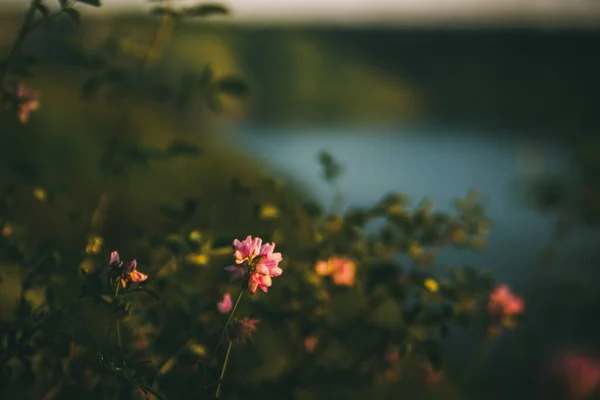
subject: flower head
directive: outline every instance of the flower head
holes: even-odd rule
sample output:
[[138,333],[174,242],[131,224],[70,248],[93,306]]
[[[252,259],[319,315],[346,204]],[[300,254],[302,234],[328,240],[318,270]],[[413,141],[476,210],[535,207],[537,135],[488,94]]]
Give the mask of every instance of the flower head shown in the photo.
[[256,324],[260,321],[257,320],[245,318],[243,319],[235,319],[232,325],[230,339],[238,343],[242,344],[249,340],[257,329]]
[[120,257],[117,251],[113,251],[110,256],[109,263],[109,265],[118,265],[121,263],[120,258]]
[[13,83],[5,86],[3,96],[6,103],[5,108],[7,105],[10,109],[11,105],[18,111],[20,123],[25,123],[28,121],[30,113],[38,109],[40,104],[39,101],[39,94],[35,91],[26,87],[26,86],[21,83]]
[[254,294],[259,287],[262,291],[267,292],[272,283],[271,278],[282,275],[282,269],[277,265],[282,261],[282,257],[281,253],[274,253],[275,243],[268,243],[262,244],[262,239],[258,238],[253,239],[250,235],[242,242],[236,239],[233,243],[235,249],[234,258],[236,265],[225,267],[226,270],[233,272],[235,278],[248,279],[248,288]]
[[121,283],[124,289],[126,286],[127,282],[135,283],[139,283],[144,281],[148,279],[147,275],[140,272],[136,270],[137,264],[135,259],[123,268],[124,270],[121,279]]
[[326,261],[318,261],[315,265],[315,270],[318,275],[323,276],[332,276],[333,282],[339,286],[352,286],[355,280],[356,264],[350,259],[346,257],[331,257]]
[[308,353],[312,353],[315,351],[319,341],[318,337],[314,336],[307,336],[304,340],[303,344],[304,344],[305,349]]
[[137,270],[137,261],[134,259],[129,263],[125,265],[123,264],[117,251],[112,251],[110,257],[109,264],[113,269],[113,271],[121,269],[119,273],[118,271],[118,275],[121,284],[124,289],[126,287],[128,282],[135,283],[140,283],[146,281],[149,276]]
[[233,306],[232,300],[230,295],[227,293],[225,294],[224,294],[222,302],[217,303],[217,308],[220,314],[228,314],[231,310]]
[[242,242],[237,239],[234,240],[233,245],[235,247],[234,258],[236,264],[241,264],[245,262],[251,263],[256,256],[257,256],[262,244],[262,239],[258,238],[253,239],[250,235]]
[[512,293],[507,285],[499,285],[490,295],[488,309],[490,313],[506,317],[510,317],[514,315],[522,313],[524,306],[523,300],[518,296]]

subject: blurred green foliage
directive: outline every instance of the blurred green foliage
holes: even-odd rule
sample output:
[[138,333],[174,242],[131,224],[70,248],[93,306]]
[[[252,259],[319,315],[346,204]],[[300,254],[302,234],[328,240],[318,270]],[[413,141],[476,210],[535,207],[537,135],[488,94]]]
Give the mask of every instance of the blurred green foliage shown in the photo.
[[[60,31],[61,69],[32,64],[22,51],[23,37],[52,18],[39,1],[33,1],[24,26],[3,65],[2,80],[24,81],[41,93],[41,107],[25,125],[15,117],[22,106],[19,96],[0,119],[0,228],[0,344],[0,392],[3,398],[92,399],[153,397],[160,398],[213,398],[212,391],[221,382],[224,398],[387,398],[398,395],[415,399],[464,398],[460,377],[446,369],[445,340],[454,326],[483,335],[508,324],[487,312],[489,294],[497,285],[489,272],[469,265],[445,270],[436,267],[436,255],[448,246],[472,251],[483,249],[492,224],[476,191],[456,200],[453,213],[437,211],[429,198],[413,207],[405,194],[391,193],[370,207],[344,209],[343,194],[337,180],[345,169],[326,151],[318,155],[323,177],[335,190],[331,207],[313,202],[307,190],[265,170],[257,157],[210,133],[217,114],[247,97],[254,89],[239,74],[205,62],[174,74],[168,61],[170,39],[184,18],[225,14],[227,9],[213,4],[177,9],[164,4],[153,12],[150,44],[118,31],[96,43],[85,35],[85,23],[69,2],[60,2],[60,13],[67,15],[70,26],[49,27]],[[283,256],[283,275],[275,279],[268,293],[246,294],[235,314],[260,320],[250,343],[234,345],[223,380],[218,379],[226,346],[213,358],[208,355],[219,343],[228,317],[217,312],[217,302],[240,289],[223,268],[232,264],[232,240],[250,235],[275,243]],[[107,264],[114,249],[126,260],[137,259],[138,269],[151,278],[117,290],[123,271]],[[344,258],[353,275],[343,283],[318,272],[317,263],[337,258]],[[202,128],[191,125],[202,110]],[[205,392],[202,387],[203,373],[211,384]]]

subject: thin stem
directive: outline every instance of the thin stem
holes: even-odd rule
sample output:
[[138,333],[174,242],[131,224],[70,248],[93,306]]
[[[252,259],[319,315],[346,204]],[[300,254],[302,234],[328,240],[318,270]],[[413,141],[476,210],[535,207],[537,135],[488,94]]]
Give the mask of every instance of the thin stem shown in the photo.
[[32,1],[23,21],[21,26],[19,29],[17,37],[10,50],[4,62],[4,64],[0,70],[0,85],[2,84],[6,76],[9,69],[10,64],[16,55],[19,51],[22,44],[26,36],[29,31],[29,27],[35,15],[36,5],[42,0],[32,0]]
[[[117,314],[116,319],[116,325],[117,341],[121,358],[121,362],[124,367],[125,363],[123,357],[123,353],[122,342],[120,324],[119,320],[119,316]],[[119,279],[116,279],[115,292],[115,299],[117,298],[119,290]]]
[[[235,313],[243,295],[245,288],[245,284],[242,284],[235,303],[229,315],[229,317],[222,331],[216,346],[211,355],[206,363],[203,368],[204,380],[204,387],[206,391],[208,388],[208,368],[215,356],[226,333],[228,328],[232,321]],[[198,390],[199,395],[200,390]]]
[[226,354],[221,372],[218,385],[217,386],[215,397],[220,398],[222,382],[225,374],[229,359],[232,347],[233,342],[234,341],[230,340],[228,346]]

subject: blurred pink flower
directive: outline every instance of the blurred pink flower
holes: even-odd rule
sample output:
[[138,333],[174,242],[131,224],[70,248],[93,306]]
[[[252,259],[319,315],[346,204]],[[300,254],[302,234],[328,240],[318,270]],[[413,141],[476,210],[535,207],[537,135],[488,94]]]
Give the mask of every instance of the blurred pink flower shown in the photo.
[[260,321],[258,320],[245,318],[243,319],[236,319],[232,327],[232,335],[231,340],[243,344],[252,337],[252,335],[257,329],[256,324]]
[[319,339],[315,336],[309,336],[304,339],[304,344],[305,350],[309,353],[313,353],[316,349],[317,346],[319,342]]
[[223,297],[223,301],[218,303],[217,304],[217,308],[220,314],[228,314],[231,310],[233,306],[232,300],[230,295],[227,292]]
[[270,243],[262,244],[262,239],[258,238],[253,239],[250,235],[242,242],[236,239],[233,244],[236,249],[234,256],[236,264],[243,264],[225,267],[225,269],[234,273],[234,278],[248,278],[248,289],[254,294],[259,287],[265,294],[272,283],[271,278],[282,275],[282,269],[277,265],[282,261],[282,257],[281,253],[274,253],[275,243]]
[[427,385],[432,386],[437,384],[441,381],[442,377],[442,373],[443,372],[434,370],[430,362],[425,362],[424,368],[425,370],[425,381]]
[[355,263],[350,259],[346,257],[331,257],[326,261],[318,261],[315,265],[315,270],[318,275],[323,276],[331,275],[334,283],[339,286],[351,286],[354,284],[356,267]]
[[510,316],[520,314],[524,309],[524,304],[522,299],[511,292],[507,285],[499,285],[490,295],[488,309],[491,314],[499,314],[503,316]]
[[568,390],[571,397],[578,399],[586,398],[595,393],[600,387],[600,360],[596,359],[584,354],[574,352],[565,355],[561,364],[561,369],[566,379]]
[[332,262],[335,266],[335,271],[333,274],[333,280],[336,285],[341,286],[353,286],[355,279],[355,273],[356,267],[353,261],[347,258],[335,258]]
[[125,266],[123,273],[121,277],[121,283],[123,288],[125,288],[128,282],[135,283],[139,283],[144,281],[148,279],[147,275],[140,272],[136,270],[137,264],[135,258],[132,262]]
[[13,103],[17,109],[19,114],[19,119],[21,123],[25,123],[28,121],[30,113],[38,109],[40,104],[39,101],[39,94],[35,91],[26,87],[23,83],[7,84],[4,89],[4,93],[5,97],[8,97],[9,101]]

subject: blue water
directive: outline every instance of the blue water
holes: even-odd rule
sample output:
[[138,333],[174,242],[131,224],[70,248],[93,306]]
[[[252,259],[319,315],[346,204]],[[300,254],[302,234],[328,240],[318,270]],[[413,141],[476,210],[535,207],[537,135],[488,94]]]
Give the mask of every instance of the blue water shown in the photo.
[[[283,134],[257,129],[244,128],[235,133],[236,141],[245,148],[263,157],[265,162],[310,187],[318,199],[326,204],[331,201],[332,191],[321,178],[316,156],[320,150],[327,150],[346,167],[346,172],[338,183],[345,193],[348,205],[367,205],[377,201],[386,193],[398,191],[408,194],[415,204],[425,197],[432,198],[440,210],[451,210],[452,199],[465,195],[471,189],[475,189],[484,195],[488,214],[494,221],[487,248],[479,253],[449,249],[440,256],[439,263],[445,265],[470,264],[490,268],[499,279],[515,283],[528,276],[535,268],[541,248],[548,243],[555,221],[553,217],[527,207],[520,200],[514,190],[515,181],[523,175],[562,170],[566,168],[565,156],[557,144],[547,141],[538,144],[526,138],[507,137],[500,134],[441,132],[423,130],[373,131],[366,132],[300,131]],[[534,147],[538,160],[537,167],[524,170],[520,165],[520,155],[524,149]],[[570,243],[593,240],[587,231],[579,230],[570,237]]]

